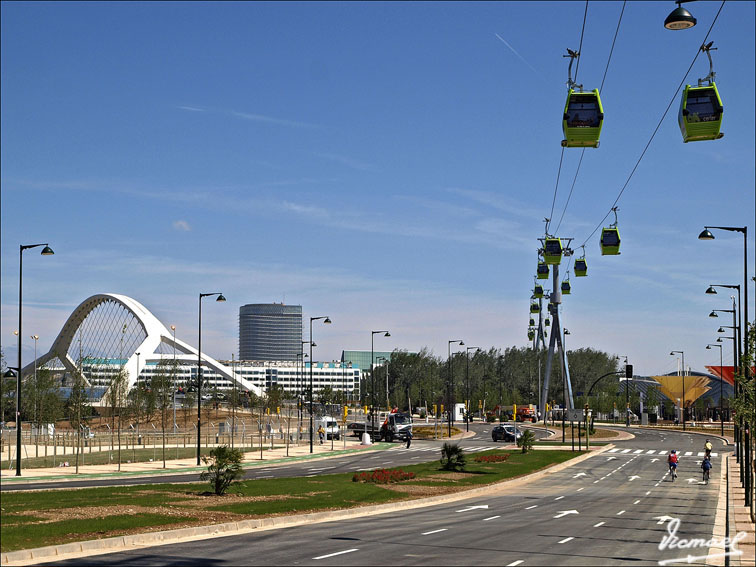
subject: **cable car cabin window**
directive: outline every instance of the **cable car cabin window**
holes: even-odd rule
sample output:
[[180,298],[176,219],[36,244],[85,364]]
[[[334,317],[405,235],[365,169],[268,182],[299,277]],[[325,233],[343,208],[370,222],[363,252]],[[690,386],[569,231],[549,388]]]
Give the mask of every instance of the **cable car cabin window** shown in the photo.
[[604,246],[612,247],[616,247],[620,245],[620,240],[618,232],[614,230],[604,230],[602,234],[601,243]]
[[707,90],[699,92],[689,92],[686,103],[687,117],[688,122],[707,122],[719,120],[718,103],[716,96],[713,90]]
[[562,252],[562,248],[561,244],[559,240],[552,239],[548,239],[545,241],[544,252],[545,254],[551,256],[561,256]]
[[597,102],[595,96],[581,97],[573,95],[570,99],[567,114],[567,126],[571,128],[592,127],[599,127],[599,112]]

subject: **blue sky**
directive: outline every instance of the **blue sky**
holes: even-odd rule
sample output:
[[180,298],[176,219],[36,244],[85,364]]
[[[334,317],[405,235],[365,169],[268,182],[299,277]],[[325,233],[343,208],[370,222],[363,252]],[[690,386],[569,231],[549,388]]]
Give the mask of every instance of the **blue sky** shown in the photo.
[[[183,340],[197,344],[197,293],[222,291],[229,301],[203,308],[203,348],[218,359],[237,353],[238,307],[249,302],[301,303],[306,316],[330,315],[334,325],[316,327],[317,359],[337,359],[342,349],[369,349],[372,329],[389,329],[393,337],[377,339],[378,350],[428,348],[445,357],[449,338],[482,347],[525,346],[529,303],[544,217],[550,215],[561,151],[561,117],[566,96],[567,48],[579,48],[584,2],[423,3],[1,3],[2,348],[13,357],[18,299],[18,244],[49,242],[57,254],[43,258],[32,251],[24,253],[24,359],[33,358],[32,332],[40,335],[39,350],[45,352],[73,308],[92,294],[106,292],[128,294],[149,308]],[[618,204],[622,255],[601,258],[596,235],[585,244],[590,277],[575,279],[562,311],[568,348],[592,347],[628,357],[639,374],[665,373],[678,368],[670,350],[682,350],[694,370],[719,361],[718,351],[705,351],[723,320],[708,319],[710,309],[729,309],[729,294],[704,295],[711,283],[743,284],[743,240],[741,234],[718,232],[713,243],[696,240],[704,225],[749,226],[749,274],[754,275],[754,2],[727,2],[712,32],[716,78],[725,109],[722,140],[683,144],[677,123],[680,84],[721,3],[699,2],[687,5],[699,24],[688,31],[668,31],[661,26],[673,2],[628,2],[602,92],[605,116],[600,149],[588,149],[558,235],[583,243],[608,212],[672,97],[676,99]],[[622,2],[589,2],[578,79],[590,90],[601,85]],[[565,149],[553,223],[562,215],[581,150]],[[699,57],[687,79],[688,84],[709,72],[706,57]],[[751,315],[756,300],[751,284]]]

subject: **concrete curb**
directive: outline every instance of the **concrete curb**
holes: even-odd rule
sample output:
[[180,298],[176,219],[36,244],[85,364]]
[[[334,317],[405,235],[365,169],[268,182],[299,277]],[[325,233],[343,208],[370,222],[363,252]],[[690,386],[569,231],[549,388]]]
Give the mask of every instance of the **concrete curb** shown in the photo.
[[8,567],[39,564],[140,548],[242,534],[254,531],[290,527],[306,524],[337,521],[403,510],[427,507],[488,495],[496,494],[568,468],[585,460],[613,448],[613,443],[564,462],[533,473],[491,485],[451,494],[343,510],[311,513],[293,516],[283,516],[172,530],[93,540],[3,553],[1,563]]

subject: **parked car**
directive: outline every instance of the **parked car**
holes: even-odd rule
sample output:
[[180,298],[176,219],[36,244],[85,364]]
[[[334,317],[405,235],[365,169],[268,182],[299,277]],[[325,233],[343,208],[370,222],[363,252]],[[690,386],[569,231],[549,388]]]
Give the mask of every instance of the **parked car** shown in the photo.
[[495,442],[500,440],[513,442],[522,437],[523,432],[521,428],[518,428],[515,432],[515,427],[510,425],[497,425],[492,430],[492,440]]

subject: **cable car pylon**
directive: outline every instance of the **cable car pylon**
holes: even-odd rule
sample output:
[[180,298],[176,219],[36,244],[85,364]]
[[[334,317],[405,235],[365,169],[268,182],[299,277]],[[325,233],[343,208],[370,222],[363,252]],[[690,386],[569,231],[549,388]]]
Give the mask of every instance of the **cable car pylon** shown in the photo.
[[[554,354],[557,352],[565,389],[565,403],[568,409],[574,409],[574,404],[571,381],[567,357],[562,338],[563,328],[561,324],[559,310],[562,295],[559,277],[559,263],[552,266],[552,290],[550,295],[549,310],[551,318],[551,335],[549,339],[549,346],[544,381],[540,402],[540,406],[544,420],[548,419],[545,411],[547,400],[551,399],[548,395]],[[568,256],[574,253],[569,246],[572,238],[560,240],[566,240],[568,245],[564,247],[564,255]]]

